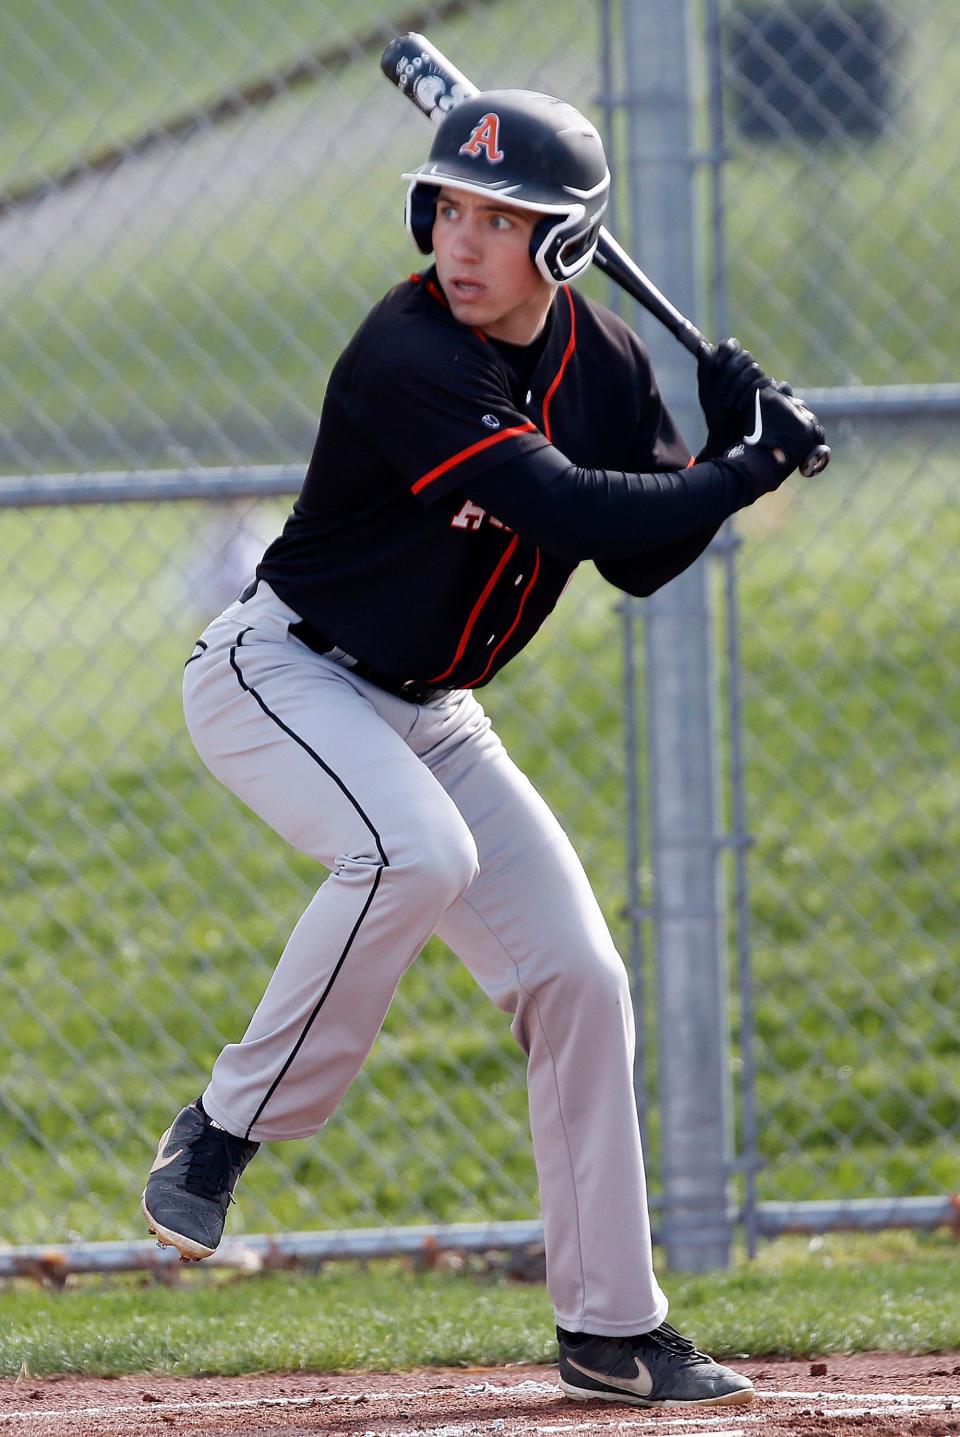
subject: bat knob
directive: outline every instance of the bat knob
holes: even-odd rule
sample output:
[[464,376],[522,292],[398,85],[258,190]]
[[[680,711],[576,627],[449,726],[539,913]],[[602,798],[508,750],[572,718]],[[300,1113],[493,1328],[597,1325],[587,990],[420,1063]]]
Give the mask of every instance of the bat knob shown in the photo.
[[397,37],[388,44],[383,53],[380,63],[382,72],[405,93],[409,93],[413,83],[425,66],[427,41],[423,36],[415,32],[409,32]]
[[823,471],[829,463],[831,458],[831,449],[825,443],[817,446],[809,452],[799,467],[801,474],[805,477],[812,477]]

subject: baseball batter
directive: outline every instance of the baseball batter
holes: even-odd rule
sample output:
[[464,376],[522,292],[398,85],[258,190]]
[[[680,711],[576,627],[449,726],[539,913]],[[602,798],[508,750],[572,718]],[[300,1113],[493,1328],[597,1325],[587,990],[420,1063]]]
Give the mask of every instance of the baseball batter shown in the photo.
[[694,463],[661,399],[644,346],[624,323],[568,285],[590,265],[611,181],[597,130],[570,105],[529,91],[489,91],[456,106],[439,126],[428,161],[408,177],[407,220],[416,244],[436,262],[390,290],[367,317],[333,369],[303,490],[244,593],[203,633],[185,667],[184,708],[191,737],[210,771],[289,842],[330,871],[291,934],[243,1039],[223,1049],[205,1089],[163,1135],[142,1201],[151,1232],[193,1260],[215,1251],[236,1181],[262,1141],[305,1138],[328,1120],[374,1044],[400,977],[433,933],[441,936],[511,1022],[528,1062],[529,1110],[545,1228],[548,1286],[557,1317],[562,1386],[570,1396],[652,1404],[740,1403],[753,1396],[750,1382],[706,1356],[666,1324],[667,1302],[654,1274],[633,1079],[634,1028],[627,977],[579,860],[555,816],[507,754],[474,694],[524,648],[548,616],[579,561],[592,560],[613,586],[647,596],[695,561],[726,517],[781,483],[824,433],[813,415],[732,340],[700,360],[699,388],[709,439]]

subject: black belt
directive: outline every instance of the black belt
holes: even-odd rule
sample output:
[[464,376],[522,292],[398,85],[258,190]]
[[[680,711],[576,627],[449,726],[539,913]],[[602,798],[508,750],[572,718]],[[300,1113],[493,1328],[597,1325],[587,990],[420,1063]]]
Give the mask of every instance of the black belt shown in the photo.
[[[337,660],[344,668],[384,690],[413,704],[425,704],[443,694],[450,692],[449,688],[437,687],[415,680],[399,680],[383,673],[365,662],[347,656]],[[319,655],[328,655],[337,650],[343,655],[343,651],[333,640],[302,619],[289,625],[289,632]]]

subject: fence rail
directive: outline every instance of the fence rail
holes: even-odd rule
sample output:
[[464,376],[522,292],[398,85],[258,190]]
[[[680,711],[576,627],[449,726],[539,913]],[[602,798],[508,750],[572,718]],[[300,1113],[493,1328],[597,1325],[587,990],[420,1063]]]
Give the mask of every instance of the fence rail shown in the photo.
[[[107,471],[91,470],[46,474],[40,473],[0,475],[0,508],[22,508],[48,505],[153,502],[194,499],[267,498],[297,494],[302,483],[305,467],[297,464],[266,465],[224,466],[203,468]],[[804,400],[825,420],[872,418],[880,420],[960,417],[960,384],[940,383],[923,385],[848,386],[804,389]]]
[[[204,1266],[250,1273],[278,1267],[314,1266],[335,1261],[365,1261],[404,1256],[431,1266],[442,1253],[528,1253],[534,1261],[543,1244],[543,1226],[538,1220],[499,1223],[424,1225],[314,1233],[249,1234],[241,1238],[226,1238]],[[756,1210],[757,1235],[767,1238],[838,1231],[859,1232],[898,1230],[929,1231],[944,1227],[960,1234],[960,1195],[939,1197],[759,1204]],[[177,1269],[182,1261],[175,1249],[149,1241],[77,1242],[66,1244],[39,1244],[0,1249],[0,1279],[29,1277],[59,1285],[71,1274],[108,1273]],[[727,1217],[731,1227],[742,1220],[742,1212],[730,1208]],[[654,1220],[652,1233],[655,1244],[663,1238]]]

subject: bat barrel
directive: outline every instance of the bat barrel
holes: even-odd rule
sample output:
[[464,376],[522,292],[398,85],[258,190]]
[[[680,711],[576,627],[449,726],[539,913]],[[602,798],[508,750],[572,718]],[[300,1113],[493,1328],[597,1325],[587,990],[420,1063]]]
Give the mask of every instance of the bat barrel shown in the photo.
[[422,34],[410,32],[393,39],[384,50],[380,63],[381,70],[427,117],[437,122],[460,101],[477,93],[477,88],[438,50]]

